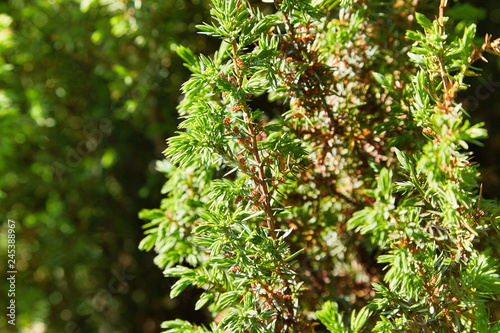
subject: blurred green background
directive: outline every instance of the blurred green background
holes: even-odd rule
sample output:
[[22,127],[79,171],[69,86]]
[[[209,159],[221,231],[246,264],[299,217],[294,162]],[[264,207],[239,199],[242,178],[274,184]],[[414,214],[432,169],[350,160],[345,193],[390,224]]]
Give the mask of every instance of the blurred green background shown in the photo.
[[[173,133],[178,123],[176,109],[180,96],[179,88],[190,74],[174,51],[178,43],[189,47],[196,53],[212,53],[216,42],[196,33],[195,25],[209,20],[208,0],[136,0],[132,1],[104,0],[12,0],[0,2],[0,217],[2,224],[0,231],[1,292],[2,306],[7,306],[7,219],[16,221],[16,262],[18,274],[16,283],[17,331],[29,332],[159,332],[161,321],[177,318],[198,322],[205,321],[204,313],[192,311],[196,291],[173,301],[168,298],[170,282],[153,263],[153,254],[137,251],[142,236],[141,221],[136,217],[141,208],[158,208],[164,178],[154,170],[155,161],[162,158],[166,138]],[[476,159],[482,166],[485,198],[497,198],[500,187],[500,120],[500,61],[491,55],[489,63],[478,64],[485,72],[485,81],[471,79],[472,87],[462,98],[474,121],[485,121],[491,137],[483,147],[476,147]],[[500,7],[496,0],[455,2],[448,12],[458,29],[468,22],[478,22],[478,43],[488,32],[500,38]],[[419,1],[419,9],[432,17],[436,11],[436,1]],[[11,329],[3,313],[0,317],[0,331]]]

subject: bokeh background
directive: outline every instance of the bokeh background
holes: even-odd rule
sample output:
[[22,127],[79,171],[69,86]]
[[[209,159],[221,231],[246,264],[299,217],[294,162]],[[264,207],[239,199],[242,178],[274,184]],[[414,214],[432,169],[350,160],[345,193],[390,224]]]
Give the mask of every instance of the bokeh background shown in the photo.
[[[81,0],[12,0],[0,2],[0,221],[0,277],[2,308],[7,307],[7,219],[16,221],[16,263],[18,272],[16,286],[17,325],[13,332],[160,332],[161,321],[180,318],[200,323],[207,320],[206,314],[192,310],[197,299],[195,290],[173,301],[167,297],[172,284],[153,263],[154,254],[141,252],[137,248],[142,236],[142,222],[136,216],[141,209],[159,207],[164,177],[154,169],[155,161],[162,158],[166,138],[173,134],[178,124],[176,106],[180,98],[180,87],[190,74],[174,51],[179,43],[199,53],[211,54],[217,47],[216,42],[196,33],[195,25],[210,20],[208,0]],[[500,59],[490,55],[489,62],[476,64],[484,70],[484,80],[470,78],[471,88],[461,97],[474,122],[484,121],[491,135],[483,147],[475,147],[475,159],[481,166],[484,197],[496,199],[500,192]],[[478,24],[478,45],[487,33],[500,38],[500,6],[497,0],[451,1],[446,14],[452,18],[456,34],[470,21]],[[419,10],[431,17],[435,15],[438,1],[420,1]],[[0,332],[11,330],[3,313],[0,317]],[[252,1],[264,10],[273,8],[259,1]]]

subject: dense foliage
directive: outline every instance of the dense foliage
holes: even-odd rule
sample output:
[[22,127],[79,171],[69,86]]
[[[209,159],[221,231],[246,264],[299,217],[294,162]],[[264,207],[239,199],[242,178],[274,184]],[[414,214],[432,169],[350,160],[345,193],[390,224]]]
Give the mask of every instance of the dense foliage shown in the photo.
[[435,21],[415,11],[416,2],[275,0],[276,11],[262,11],[247,0],[213,0],[211,10],[212,22],[197,26],[202,33],[220,40],[220,47],[213,57],[195,54],[181,45],[177,51],[193,74],[183,87],[184,98],[178,107],[182,120],[177,135],[168,140],[167,158],[156,166],[169,177],[162,192],[167,194],[159,209],[141,211],[140,217],[149,221],[140,248],[158,252],[155,261],[168,277],[178,277],[169,294],[174,298],[190,285],[203,289],[195,309],[207,307],[214,320],[207,328],[181,320],[166,321],[163,325],[167,332],[297,332],[328,331],[335,332],[498,332],[499,324],[491,321],[487,302],[500,292],[496,246],[487,239],[497,228],[496,205],[482,197],[477,165],[472,162],[469,147],[487,136],[482,123],[472,124],[460,101],[459,92],[467,89],[466,77],[477,75],[473,64],[490,53],[500,54],[499,41],[488,36],[475,47],[475,24],[461,22],[463,28],[449,29],[445,15],[446,0],[435,5]]
[[[168,298],[168,291],[177,278],[165,278],[153,264],[153,253],[139,252],[136,248],[142,237],[137,210],[158,205],[162,178],[154,169],[154,160],[162,158],[165,142],[178,125],[175,107],[179,103],[180,85],[189,78],[189,70],[181,65],[183,60],[174,52],[178,45],[209,55],[219,48],[220,39],[196,34],[195,24],[210,22],[208,0],[121,1],[117,0],[9,0],[0,3],[0,212],[0,262],[7,263],[7,219],[16,220],[17,250],[17,327],[7,326],[5,315],[0,316],[0,331],[46,332],[158,332],[161,321],[176,318],[207,324],[213,319],[206,306],[195,312],[195,305],[205,288],[187,288],[180,297]],[[293,76],[289,95],[307,91],[313,79],[301,62],[319,55],[323,80],[335,79],[327,102],[316,108],[328,110],[324,105],[341,106],[333,111],[338,123],[314,130],[324,136],[314,138],[303,126],[289,127],[301,141],[314,163],[312,173],[302,175],[300,184],[287,177],[273,193],[286,205],[290,218],[277,217],[276,229],[297,228],[286,240],[292,254],[306,246],[296,257],[302,267],[296,280],[302,281],[300,309],[312,324],[320,323],[316,318],[340,318],[348,327],[352,308],[358,312],[376,294],[370,283],[382,281],[384,264],[378,264],[375,259],[388,251],[371,242],[374,236],[346,230],[345,223],[352,214],[374,204],[374,199],[360,190],[374,187],[382,165],[392,170],[392,182],[408,181],[397,167],[396,146],[409,158],[427,142],[409,118],[412,92],[408,90],[415,70],[407,55],[411,42],[404,38],[406,30],[425,31],[416,25],[413,5],[399,0],[384,1],[353,1],[355,6],[342,11],[334,1],[316,8],[310,23],[325,22],[311,29],[310,41],[301,39],[307,34],[298,31],[294,40],[285,38],[288,33],[278,11],[264,34],[278,38],[280,52],[270,54],[270,60],[286,50],[290,65],[281,72]],[[489,136],[483,148],[470,144],[480,165],[483,197],[496,198],[500,187],[500,132],[497,125],[500,114],[500,97],[497,79],[500,62],[494,57],[485,55],[489,62],[478,61],[474,65],[485,69],[481,76],[464,79],[472,87],[458,92],[454,103],[461,102],[469,114],[471,125],[484,120]],[[450,1],[446,9],[448,42],[463,36],[464,29],[476,21],[478,30],[474,43],[480,48],[486,35],[500,30],[500,9],[496,0],[466,1]],[[201,190],[213,186],[202,182],[221,178],[229,169],[208,168],[209,175],[176,172],[171,162],[161,161],[159,169],[175,176],[164,189],[164,194],[184,185],[188,190],[186,205],[172,202],[182,194],[170,194],[168,216],[185,222],[189,213],[195,224],[201,221],[199,201],[209,202]],[[194,267],[204,247],[192,248],[191,228],[163,224],[156,245],[166,254],[155,260],[162,268],[180,261]],[[262,117],[268,129],[270,119],[288,124],[293,120],[281,116],[291,110],[284,76],[279,76],[276,91],[252,94],[248,107],[264,111]],[[499,257],[498,233],[475,231],[474,246],[491,257]],[[418,10],[431,19],[438,15],[436,1],[418,1]],[[248,0],[256,15],[257,7],[265,14],[276,12],[276,6],[268,1]],[[484,304],[493,321],[500,317],[498,302],[488,301]],[[495,211],[486,200],[473,198],[489,219]],[[253,40],[240,56],[252,67]],[[313,114],[308,118],[328,124],[326,115]],[[2,279],[2,301],[9,281]],[[402,192],[392,191],[399,206]],[[295,55],[293,48],[300,42],[302,51]],[[397,122],[390,112],[406,117]],[[331,126],[340,129],[332,135],[326,128]],[[368,323],[373,326],[378,317],[374,314]],[[292,122],[305,121],[298,114]],[[325,326],[320,324],[315,331],[325,331]],[[346,315],[332,314],[337,308]],[[472,194],[478,197],[480,190],[476,187]],[[176,235],[167,241],[163,234]],[[438,232],[436,225],[427,230]],[[187,105],[180,112],[190,112]],[[234,180],[235,172],[226,178]]]

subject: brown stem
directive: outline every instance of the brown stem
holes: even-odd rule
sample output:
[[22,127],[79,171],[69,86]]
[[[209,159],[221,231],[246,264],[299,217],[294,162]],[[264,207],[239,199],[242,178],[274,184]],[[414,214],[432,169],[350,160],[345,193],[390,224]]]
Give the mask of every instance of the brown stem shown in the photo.
[[[244,100],[240,101],[242,110],[245,114],[246,118],[246,123],[251,140],[251,144],[247,149],[254,159],[258,166],[258,178],[252,178],[259,189],[262,196],[264,196],[264,210],[266,214],[266,220],[271,239],[276,241],[276,235],[275,228],[276,222],[270,201],[270,195],[267,184],[264,169],[264,164],[261,159],[257,139],[257,134],[251,118],[251,113],[249,108]],[[294,305],[290,300],[280,299],[285,302],[285,307],[287,314],[287,319],[284,319],[282,314],[278,314],[285,322],[286,332],[290,331],[288,325],[292,326],[295,321],[293,315]],[[236,59],[238,58],[238,51],[237,42],[235,39],[232,43],[233,60],[235,68],[235,73],[238,80],[238,86],[241,87],[244,73],[240,69]],[[277,273],[280,277],[285,287],[287,293],[291,295],[291,290],[286,280],[283,276],[279,262],[278,261]],[[267,293],[274,298],[277,296],[275,292],[264,283],[258,279],[254,277],[259,284],[265,289]],[[276,328],[276,332],[282,332],[283,330],[277,327]]]
[[[276,240],[275,225],[275,219],[270,202],[270,195],[267,186],[263,163],[262,163],[259,152],[255,130],[251,120],[251,116],[248,107],[244,101],[242,108],[246,115],[246,120],[248,131],[250,135],[252,143],[250,151],[255,161],[258,165],[258,175],[259,179],[254,179],[255,184],[259,187],[261,193],[264,197],[264,210],[266,214],[266,219],[271,239]],[[242,82],[242,75],[236,62],[237,56],[237,43],[234,39],[232,43],[232,48],[235,73],[238,78],[238,85],[241,86]]]
[[[441,50],[439,57],[440,74],[443,82],[444,87],[445,107],[447,112],[449,106],[451,106],[451,100],[453,94],[451,90],[452,88],[450,80],[447,76],[446,69],[444,63],[444,50]],[[439,13],[439,31],[440,35],[444,35],[444,9],[446,6],[448,0],[440,0]]]
[[239,67],[236,63],[237,53],[237,41],[233,39],[232,44],[233,59],[235,71],[236,76],[239,77],[240,75]]
[[444,88],[445,106],[447,110],[450,105],[451,105],[451,99],[453,94],[451,90],[452,90],[452,88],[450,80],[447,75],[446,69],[444,63],[444,55],[442,50],[439,56],[440,75],[443,82]]
[[447,0],[440,0],[439,13],[439,31],[440,35],[443,35],[444,31],[444,9],[447,5]]
[[266,213],[267,221],[271,239],[276,239],[275,228],[275,220],[270,201],[269,190],[268,192],[267,184],[265,179],[264,166],[260,158],[256,136],[253,125],[250,118],[250,114],[248,110],[244,104],[247,120],[247,124],[248,128],[252,141],[251,153],[253,157],[258,165],[258,170],[259,182],[256,181],[256,185],[259,186],[261,193],[265,198],[264,203],[264,209]]

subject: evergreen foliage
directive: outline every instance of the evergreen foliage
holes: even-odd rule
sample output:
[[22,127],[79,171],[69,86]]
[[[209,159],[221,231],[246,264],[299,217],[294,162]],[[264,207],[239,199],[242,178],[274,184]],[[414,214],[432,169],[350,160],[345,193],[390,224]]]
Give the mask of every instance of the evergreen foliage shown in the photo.
[[[277,11],[264,13],[246,0],[212,0],[212,22],[198,26],[201,33],[220,39],[220,47],[213,57],[197,56],[181,45],[177,51],[193,74],[183,87],[184,98],[178,107],[182,120],[177,135],[168,140],[167,159],[157,166],[169,179],[162,191],[166,196],[159,209],[141,211],[140,217],[149,221],[140,249],[157,251],[155,262],[167,276],[178,278],[169,295],[174,298],[190,285],[203,290],[195,309],[207,307],[215,319],[209,328],[178,320],[164,322],[165,332],[309,332],[327,329],[331,332],[499,332],[499,324],[491,322],[487,304],[500,290],[497,261],[492,247],[483,240],[497,228],[497,204],[482,198],[477,169],[468,147],[487,136],[482,124],[471,124],[456,95],[467,88],[465,77],[475,75],[473,64],[487,53],[499,54],[498,42],[487,36],[481,47],[474,46],[475,25],[468,25],[459,36],[446,34],[445,1],[441,1],[435,21],[415,12],[414,5],[406,2],[275,0]],[[270,101],[263,107],[256,102],[262,94]],[[407,31],[417,19],[418,28]]]

